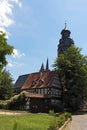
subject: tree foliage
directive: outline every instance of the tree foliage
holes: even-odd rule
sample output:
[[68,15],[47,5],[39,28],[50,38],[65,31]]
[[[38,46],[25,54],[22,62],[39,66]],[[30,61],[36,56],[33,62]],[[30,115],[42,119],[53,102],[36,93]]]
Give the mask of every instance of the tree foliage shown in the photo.
[[6,57],[7,55],[11,55],[13,51],[13,46],[12,46],[7,43],[6,34],[1,31],[0,32],[0,99],[8,99],[11,95],[11,88],[13,84],[12,85],[12,81],[13,81],[9,72],[5,70],[4,69],[4,68],[7,64],[8,63]]
[[9,99],[12,95],[13,91],[12,90],[13,84],[13,80],[11,74],[10,75],[9,71],[4,70],[2,73],[2,79],[0,85],[0,100],[5,100]]
[[63,98],[65,105],[65,107],[71,108],[73,110],[78,110],[81,105],[83,101],[86,97],[87,93],[87,56],[83,56],[81,53],[81,49],[77,48],[79,47],[71,46],[67,51],[62,54],[59,55],[56,60],[54,65],[55,67],[58,71],[60,79],[63,89]]
[[6,59],[6,55],[8,55],[12,54],[13,50],[13,47],[7,43],[6,34],[0,31],[0,71],[2,71],[3,67],[5,67],[7,64],[8,63]]
[[24,91],[20,92],[22,93],[12,96],[10,99],[6,100],[0,100],[0,108],[5,109],[15,109],[16,110],[17,109],[24,110],[25,108],[26,103],[27,99],[26,101],[28,92]]

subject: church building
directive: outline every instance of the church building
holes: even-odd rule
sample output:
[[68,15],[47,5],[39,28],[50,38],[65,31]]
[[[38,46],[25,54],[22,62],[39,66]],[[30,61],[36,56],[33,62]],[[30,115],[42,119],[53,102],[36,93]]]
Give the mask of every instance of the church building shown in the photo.
[[[59,79],[58,74],[55,70],[53,71],[49,69],[49,62],[47,58],[46,67],[42,64],[40,69],[39,72],[36,72],[19,76],[14,86],[16,92],[26,91],[29,93],[26,96],[26,104],[25,108],[30,111],[33,112],[49,112],[49,110],[54,109],[56,112],[58,108],[58,104],[62,103],[62,88]],[[66,25],[65,27],[61,32],[62,37],[61,38],[59,41],[58,49],[57,51],[58,55],[62,53],[68,49],[72,44],[74,44],[73,40],[70,37],[70,30],[66,29]]]

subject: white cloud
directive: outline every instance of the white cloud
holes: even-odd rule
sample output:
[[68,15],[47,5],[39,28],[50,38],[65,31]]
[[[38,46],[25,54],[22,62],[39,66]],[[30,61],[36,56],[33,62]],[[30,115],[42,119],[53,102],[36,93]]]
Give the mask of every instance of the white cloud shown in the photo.
[[20,9],[22,7],[22,3],[20,1],[19,5]]
[[24,63],[20,63],[11,61],[9,61],[7,65],[7,66],[11,68],[14,67],[18,67],[16,68],[24,66]]
[[5,31],[6,33],[6,29],[10,26],[14,24],[14,20],[12,18],[13,13],[14,3],[16,3],[21,9],[22,5],[21,2],[18,0],[1,0],[0,3],[0,30]]
[[16,5],[17,3],[20,8],[22,7],[22,3],[18,0],[9,0],[16,3]]
[[19,50],[15,49],[14,48],[12,56],[15,58],[19,58],[23,56],[25,56],[25,54],[20,52]]
[[16,68],[23,67],[25,64],[24,63],[20,61],[20,57],[21,59],[24,55],[25,57],[25,54],[20,52],[19,50],[15,49],[13,49],[13,53],[11,58],[9,60],[8,56],[9,57],[8,55],[7,60],[8,62],[7,67],[13,68],[14,67],[18,67]]

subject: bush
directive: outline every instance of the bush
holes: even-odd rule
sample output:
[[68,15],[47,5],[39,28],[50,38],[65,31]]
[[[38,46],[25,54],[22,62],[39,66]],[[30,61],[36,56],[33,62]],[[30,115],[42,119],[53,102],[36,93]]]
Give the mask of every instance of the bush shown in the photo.
[[66,120],[69,118],[71,118],[71,113],[67,112],[64,113]]
[[7,102],[2,100],[0,100],[0,109],[6,109],[7,107]]
[[25,106],[26,100],[25,100],[27,92],[24,91],[19,94],[14,96],[8,100],[3,100],[5,101],[1,100],[0,101],[0,109],[21,109]]
[[49,110],[49,115],[54,116],[55,114],[54,110]]
[[24,91],[20,93],[21,94],[16,95],[9,100],[8,107],[10,109],[22,109],[20,110],[24,109],[24,108],[26,101],[25,100],[26,96],[26,92]]
[[66,119],[64,114],[63,114],[59,116],[58,123],[58,127],[60,127],[65,123]]
[[57,121],[55,120],[52,122],[51,123],[48,129],[46,130],[56,130],[56,129],[58,125]]
[[57,118],[60,114],[61,113],[55,113],[55,115]]
[[48,129],[49,130],[56,130],[62,126],[68,118],[71,118],[71,113],[67,112],[64,113],[63,112],[60,116],[58,112],[58,117],[59,117],[57,121],[56,120],[52,122],[51,123],[51,124]]

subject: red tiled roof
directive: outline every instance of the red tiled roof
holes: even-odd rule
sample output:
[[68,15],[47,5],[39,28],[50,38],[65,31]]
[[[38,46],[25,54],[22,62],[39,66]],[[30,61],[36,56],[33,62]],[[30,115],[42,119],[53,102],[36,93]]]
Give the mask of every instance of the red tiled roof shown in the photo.
[[37,88],[50,87],[50,85],[51,85],[56,73],[55,71],[45,71],[43,72],[32,73],[30,74],[29,75],[25,83],[23,84],[22,89],[28,89],[33,88]]

